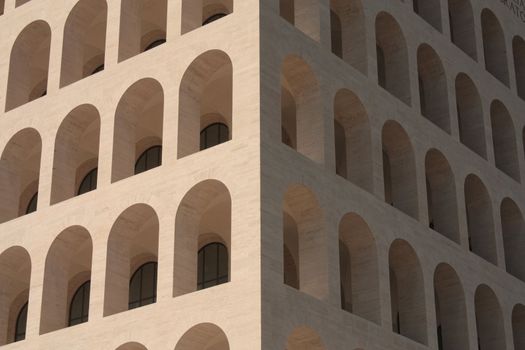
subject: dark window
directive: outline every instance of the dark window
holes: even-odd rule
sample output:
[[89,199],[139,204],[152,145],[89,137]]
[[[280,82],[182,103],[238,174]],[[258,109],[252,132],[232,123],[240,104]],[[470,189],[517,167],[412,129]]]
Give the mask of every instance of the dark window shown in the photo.
[[147,46],[144,51],[147,51],[152,49],[165,43],[166,41],[166,39],[159,39],[154,41]]
[[90,288],[90,281],[87,281],[77,289],[71,301],[70,307],[69,318],[68,326],[72,326],[83,323],[88,321],[89,310]]
[[91,191],[96,189],[97,185],[97,182],[98,168],[95,168],[90,171],[84,178],[81,183],[78,190],[78,195],[80,195]]
[[199,290],[204,289],[228,282],[229,268],[229,261],[227,248],[222,243],[210,243],[199,250],[198,255],[198,278],[197,289]]
[[378,45],[376,45],[377,56],[378,76],[378,82],[381,87],[386,88],[386,62],[384,52],[382,48]]
[[443,350],[443,340],[442,331],[442,327],[440,324],[437,329],[438,344],[438,348],[439,350]]
[[141,154],[137,161],[135,165],[135,175],[146,171],[152,169],[161,165],[162,153],[162,146],[153,146],[148,149]]
[[33,196],[30,200],[27,206],[26,210],[26,214],[28,214],[36,211],[37,209],[38,196],[38,192],[33,195]]
[[343,57],[342,30],[342,26],[341,21],[338,15],[332,10],[330,11],[331,29],[331,37],[332,53],[341,58]]
[[102,64],[100,65],[94,69],[92,73],[91,74],[91,75],[95,74],[104,70],[105,66],[106,65]]
[[420,75],[418,80],[419,82],[419,89],[420,103],[420,107],[421,113],[423,116],[427,116],[426,103],[426,96],[425,85],[423,80]]
[[129,302],[128,307],[131,309],[151,304],[156,302],[157,276],[157,262],[149,262],[144,264],[136,270],[132,277],[131,276],[129,291]]
[[27,314],[28,307],[28,303],[26,302],[22,307],[19,312],[16,320],[15,333],[14,341],[17,342],[25,339],[26,332]]
[[224,13],[218,13],[209,17],[204,21],[203,22],[203,26],[213,22],[217,20],[226,16],[228,14]]
[[200,149],[203,150],[217,145],[225,142],[229,140],[229,129],[225,124],[221,123],[215,123],[208,126],[201,131],[200,138]]

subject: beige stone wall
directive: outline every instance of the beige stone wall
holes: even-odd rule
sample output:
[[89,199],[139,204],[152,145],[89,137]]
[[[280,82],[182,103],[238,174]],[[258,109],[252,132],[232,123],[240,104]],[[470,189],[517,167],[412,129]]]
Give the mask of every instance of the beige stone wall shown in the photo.
[[[214,350],[228,349],[438,349],[438,318],[443,328],[445,349],[477,349],[481,340],[484,350],[522,350],[525,331],[525,223],[524,99],[525,73],[525,26],[496,0],[470,0],[471,10],[460,0],[418,0],[420,15],[415,14],[413,0],[167,0],[167,8],[146,0],[143,19],[138,1],[2,0],[0,49],[0,344],[11,343],[17,310],[30,299],[26,340],[6,345],[5,349]],[[214,239],[224,243],[230,254],[230,282],[195,292],[197,249]],[[126,312],[127,282],[134,269],[147,261],[158,261],[157,303]],[[67,307],[75,288],[91,275],[90,321],[66,328]],[[199,152],[199,130],[218,120],[230,127],[229,142]],[[143,150],[162,143],[162,166],[133,176],[133,163]],[[73,196],[83,174],[98,164],[98,189],[81,196]],[[214,12],[233,12],[217,21],[200,28],[203,19]],[[38,190],[38,211],[22,216],[32,195]],[[167,43],[140,54],[149,41],[165,38]],[[330,52],[335,40],[341,40],[337,55]],[[378,84],[378,75],[387,75],[382,89]],[[103,61],[105,70],[89,76]],[[165,20],[153,21],[165,11]],[[335,28],[332,13],[340,17]]]

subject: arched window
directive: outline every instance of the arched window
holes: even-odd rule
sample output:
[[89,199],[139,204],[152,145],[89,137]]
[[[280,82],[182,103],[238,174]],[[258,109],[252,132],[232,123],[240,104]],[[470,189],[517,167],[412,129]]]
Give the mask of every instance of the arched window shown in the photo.
[[154,41],[147,46],[144,51],[147,51],[152,49],[165,43],[166,43],[166,39],[159,39]]
[[98,168],[95,168],[90,171],[84,178],[81,183],[78,190],[78,195],[80,195],[94,190],[97,188],[97,184]]
[[220,144],[229,141],[229,129],[225,124],[221,123],[213,123],[202,130],[200,134],[200,149],[203,150]]
[[518,96],[525,100],[525,40],[519,36],[515,36],[513,40],[513,53],[515,70],[515,74]]
[[228,282],[229,273],[228,272],[228,252],[226,247],[221,243],[209,243],[198,251],[198,270],[197,289],[199,290],[204,289]]
[[413,9],[415,13],[416,13],[437,30],[441,32],[442,25],[441,24],[441,0],[413,0]]
[[139,174],[159,166],[161,165],[162,153],[162,146],[154,146],[149,148],[140,155],[135,165],[135,174]]
[[509,76],[507,62],[507,55],[505,37],[503,30],[499,21],[493,12],[488,9],[483,9],[481,16],[481,21],[483,40],[483,44],[485,59],[485,64],[486,70],[499,80],[505,85],[509,86]]
[[37,209],[38,196],[38,192],[36,192],[32,197],[29,202],[26,209],[26,214],[28,214],[36,211]]
[[157,262],[148,262],[139,267],[131,277],[129,291],[129,300],[128,305],[129,309],[132,309],[151,304],[156,302],[157,278]]
[[89,311],[90,289],[90,281],[87,281],[78,288],[73,297],[70,306],[69,318],[68,322],[68,326],[72,326],[83,323],[88,321]]
[[92,71],[91,75],[93,75],[104,70],[105,66],[106,65],[102,64],[98,66]]
[[206,19],[204,20],[202,25],[204,26],[226,16],[228,14],[220,12],[222,13],[217,13],[210,16]]
[[27,315],[28,307],[28,303],[26,302],[22,307],[19,312],[16,321],[14,340],[16,342],[20,341],[25,339],[26,333]]

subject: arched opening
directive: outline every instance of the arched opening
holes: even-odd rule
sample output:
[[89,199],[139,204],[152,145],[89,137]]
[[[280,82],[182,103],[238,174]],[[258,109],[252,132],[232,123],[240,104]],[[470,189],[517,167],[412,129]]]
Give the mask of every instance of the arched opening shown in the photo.
[[434,284],[437,336],[440,350],[465,349],[469,349],[468,330],[468,323],[466,307],[464,290],[458,275],[452,267],[443,263],[436,268],[434,275]]
[[[156,80],[150,78],[146,78],[138,81],[128,88],[120,100],[116,110],[114,132],[112,182],[121,180],[135,174],[135,167],[139,159],[146,151],[155,146],[162,146],[163,117],[164,105],[164,95],[162,87]],[[156,162],[152,159],[147,170],[155,166],[160,165],[161,161]]]
[[491,105],[491,120],[493,144],[496,167],[518,182],[520,182],[520,173],[516,141],[516,132],[513,121],[507,109],[500,100],[494,100]]
[[505,43],[505,38],[504,33],[499,21],[492,11],[488,9],[484,9],[481,14],[481,21],[483,40],[483,44],[486,70],[507,86],[509,86],[509,77],[507,61],[507,53]]
[[103,70],[104,69],[106,36],[107,8],[106,0],[79,0],[71,11],[65,23],[63,44],[60,86],[63,87]]
[[10,54],[9,72],[6,95],[6,101],[5,110],[8,111],[47,94],[47,89],[51,36],[51,30],[49,26],[46,22],[40,20],[31,23],[24,28],[15,41]]
[[474,25],[473,9],[470,0],[448,0],[450,30],[451,40],[453,43],[468,55],[475,60],[477,60],[476,41],[476,37]]
[[167,0],[130,0],[121,2],[121,15],[119,43],[119,62],[123,61],[140,53],[146,51],[162,44],[166,41],[167,11]]
[[305,326],[301,326],[294,329],[292,333],[288,336],[287,341],[285,348],[287,350],[302,350],[306,349],[311,350],[326,350],[321,338],[316,331],[310,328]]
[[376,18],[375,26],[376,34],[376,41],[378,72],[378,79],[379,85],[406,104],[411,106],[410,79],[408,65],[408,52],[405,38],[401,29],[397,21],[390,15],[384,12],[380,12]]
[[515,75],[518,94],[522,99],[525,99],[525,40],[518,36],[513,37],[513,53],[515,69]]
[[312,39],[319,42],[320,40],[320,10],[318,1],[314,0],[279,0],[280,8],[280,16]]
[[300,153],[311,159],[320,163],[323,161],[323,122],[321,112],[321,100],[318,81],[315,74],[307,63],[299,57],[294,55],[288,57],[283,61],[281,80],[281,129],[283,133],[282,138],[284,142],[287,135],[290,140],[289,146],[291,146]]
[[380,324],[380,312],[379,285],[377,259],[377,252],[375,239],[367,224],[362,218],[355,214],[349,213],[344,216],[339,225],[339,251],[340,271],[341,297],[341,305],[343,309],[377,324]]
[[486,153],[485,132],[481,99],[478,91],[472,80],[465,73],[460,73],[456,78],[455,86],[456,90],[456,102],[460,141],[474,152],[486,159]]
[[139,174],[152,169],[161,165],[162,155],[162,146],[156,145],[158,146],[153,146],[145,150],[138,158],[135,164],[134,174]]
[[500,304],[494,292],[487,285],[480,285],[477,289],[475,295],[475,304],[476,324],[478,343],[478,349],[505,349],[506,347],[505,335],[502,310],[501,309]]
[[40,326],[40,335],[87,321],[89,312],[89,282],[91,278],[92,253],[93,249],[91,236],[87,230],[79,226],[73,226],[61,232],[53,242],[47,254],[45,265],[42,299]]
[[116,350],[147,350],[147,348],[141,344],[139,343],[133,342],[129,342],[118,347]]
[[442,31],[441,14],[441,0],[413,0],[413,9],[415,13],[416,13],[437,30],[441,32]]
[[450,123],[448,97],[447,84],[447,79],[443,65],[439,57],[432,47],[426,44],[422,44],[418,49],[417,59],[418,61],[418,73],[420,104],[421,114],[444,131],[450,134]]
[[367,111],[358,97],[349,90],[343,89],[336,94],[334,102],[334,127],[336,166],[336,173],[362,188],[371,192],[373,188],[373,164],[371,152],[371,130]]
[[2,292],[0,296],[0,346],[25,339],[27,315],[27,305],[29,297],[29,293],[31,272],[31,259],[27,251],[23,247],[16,246],[7,249],[0,254],[0,284],[2,287]]
[[514,345],[514,350],[525,350],[525,306],[520,304],[519,304],[514,307],[512,315],[512,322]]
[[214,324],[208,323],[202,323],[192,327],[186,332],[184,334],[175,346],[175,350],[229,350],[230,348],[227,337],[223,330]]
[[69,113],[59,127],[55,141],[55,149],[54,153],[51,198],[52,204],[71,198],[79,194],[84,193],[96,188],[96,174],[92,172],[98,167],[98,161],[100,130],[100,116],[96,108],[91,105],[81,105]]
[[464,189],[469,241],[469,247],[472,252],[492,263],[497,265],[497,257],[492,208],[491,200],[488,192],[482,181],[477,176],[470,174],[465,180]]
[[307,188],[301,185],[291,185],[284,196],[283,209],[283,276],[285,282],[293,282],[288,285],[320,299],[326,297],[328,293],[328,275],[326,243],[326,235],[324,225],[324,214],[314,194]]
[[424,282],[423,275],[419,261],[415,251],[406,241],[398,239],[393,242],[390,248],[389,255],[390,279],[390,289],[393,331],[408,338],[425,345],[427,344],[427,333]]
[[454,175],[447,160],[442,153],[434,149],[428,151],[425,160],[425,166],[427,189],[427,203],[428,209],[429,227],[455,242],[459,244],[459,233],[457,203],[455,182]]
[[158,218],[154,210],[146,204],[136,204],[126,209],[117,219],[113,225],[109,235],[107,251],[104,308],[104,317],[155,302],[156,296],[156,277],[158,254],[159,224]]
[[181,20],[182,24],[182,34],[189,32],[202,26],[204,26],[230,14],[232,14],[234,9],[234,0],[182,0],[182,16]]
[[201,150],[200,144],[201,134],[208,126],[218,123],[224,124],[228,129],[228,140],[232,139],[232,102],[233,98],[232,89],[232,77],[233,73],[232,62],[227,54],[218,50],[211,50],[202,54],[193,61],[184,74],[181,82],[179,96],[178,154],[178,158],[188,156]]
[[383,127],[382,134],[383,162],[383,173],[384,181],[385,201],[406,214],[418,219],[418,214],[416,176],[415,160],[413,148],[410,140],[404,129],[396,121],[387,121]]
[[366,27],[365,24],[365,16],[361,0],[352,0],[348,1],[338,0],[330,0],[331,12],[331,34],[332,52],[349,64],[364,74],[367,75]]
[[37,204],[42,144],[40,136],[36,130],[28,128],[20,131],[11,138],[3,150],[0,160],[0,222],[4,222],[32,212],[36,210]]
[[183,198],[177,211],[175,224],[174,271],[174,281],[173,290],[174,296],[178,296],[218,285],[229,281],[230,270],[231,234],[231,198],[228,190],[223,183],[216,180],[205,180],[192,188]]
[[521,210],[519,208],[515,202],[509,198],[505,198],[501,203],[500,212],[505,256],[506,268],[507,272],[519,279],[525,282],[525,264],[523,260],[523,253],[525,250],[525,224]]

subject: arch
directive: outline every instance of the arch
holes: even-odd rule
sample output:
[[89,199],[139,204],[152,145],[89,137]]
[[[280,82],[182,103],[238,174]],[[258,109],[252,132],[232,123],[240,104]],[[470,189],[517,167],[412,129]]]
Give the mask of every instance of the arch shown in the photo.
[[200,151],[200,132],[209,125],[217,122],[221,122],[227,125],[230,131],[230,140],[233,132],[232,104],[233,100],[232,86],[233,68],[232,63],[229,57],[225,52],[217,50],[211,50],[202,54],[193,61],[184,73],[181,82],[179,96],[178,156],[178,159]]
[[167,0],[129,0],[121,2],[121,7],[118,60],[120,62],[132,57],[151,48],[152,44],[156,43],[155,47],[166,41],[167,33]]
[[441,0],[413,0],[413,8],[414,12],[418,14],[422,18],[437,30],[441,32],[442,31],[441,14]]
[[227,337],[223,330],[216,325],[211,323],[202,323],[194,326],[184,333],[184,334],[175,346],[175,350],[229,350],[230,348]]
[[462,143],[480,156],[486,159],[487,157],[486,151],[485,132],[481,99],[478,91],[473,81],[465,73],[461,73],[457,75],[455,83],[456,95],[456,103],[460,140]]
[[525,224],[522,212],[514,201],[509,198],[505,198],[501,203],[500,209],[502,232],[504,247],[506,267],[507,272],[519,279],[525,282],[525,264],[523,260],[523,253],[525,250]]
[[425,43],[419,46],[417,54],[419,84],[420,106],[421,114],[444,131],[450,134],[450,122],[447,83],[447,77],[441,60],[433,48]]
[[500,100],[496,100],[492,102],[490,111],[491,113],[491,122],[493,143],[496,167],[518,182],[520,182],[520,173],[516,141],[516,131],[511,117],[507,109]]
[[400,124],[391,120],[385,123],[382,130],[383,164],[383,170],[385,197],[385,201],[406,214],[418,219],[418,213],[415,159],[413,148],[410,140],[407,134]]
[[361,0],[352,0],[348,1],[340,0],[330,0],[331,12],[331,32],[332,52],[362,73],[366,75],[368,70],[367,65],[366,32],[365,17],[363,6]]
[[203,129],[200,133],[200,150],[202,150],[213,147],[220,144],[228,141],[230,136],[229,135],[229,129],[227,125],[223,123],[219,122],[214,123],[210,124]]
[[512,322],[514,345],[514,350],[525,350],[525,305],[519,304],[514,307],[512,314]]
[[18,36],[12,47],[10,57],[8,81],[7,85],[5,110],[8,111],[45,95],[47,91],[51,36],[51,30],[48,24],[42,20],[38,20],[27,25]]
[[483,40],[483,44],[486,70],[494,76],[504,84],[509,86],[509,76],[507,60],[507,54],[505,42],[505,36],[499,21],[493,12],[485,7],[481,14],[481,21]]
[[57,132],[55,143],[53,166],[51,197],[51,204],[59,202],[73,197],[78,194],[78,190],[83,178],[85,177],[87,173],[98,166],[100,130],[100,116],[98,111],[94,106],[85,104],[75,108],[70,112],[62,122]]
[[381,12],[377,15],[375,23],[378,72],[378,80],[380,85],[389,92],[407,105],[411,105],[410,76],[408,66],[408,54],[406,41],[401,28],[396,20],[390,15],[385,12]]
[[495,294],[492,289],[485,285],[481,285],[476,289],[475,296],[475,303],[476,325],[478,340],[478,347],[481,349],[505,349],[506,347],[505,335],[502,310],[499,302]]
[[474,19],[472,5],[470,0],[448,0],[450,31],[451,41],[458,47],[473,59],[477,61],[476,38],[474,23]]
[[319,83],[314,72],[308,64],[301,58],[294,55],[289,55],[283,62],[281,74],[281,123],[282,129],[291,137],[293,148],[300,153],[313,160],[320,163],[323,161],[323,123],[321,109],[321,99]]
[[98,168],[93,168],[86,174],[80,183],[78,187],[77,195],[79,195],[95,190],[97,186],[98,176]]
[[117,348],[116,350],[147,350],[147,348],[143,345],[139,343],[135,342],[129,342],[127,343],[122,345]]
[[8,142],[4,149],[0,158],[0,222],[4,222],[26,214],[31,200],[38,191],[42,144],[41,137],[35,129],[27,128],[16,133]]
[[40,326],[40,334],[43,334],[67,327],[68,327],[69,309],[72,298],[79,287],[91,279],[92,258],[93,246],[91,237],[88,231],[84,228],[80,226],[73,226],[64,230],[56,237],[47,253],[45,264],[42,298]]
[[427,152],[425,159],[425,168],[427,188],[427,202],[429,221],[429,226],[446,237],[457,243],[460,243],[457,204],[456,189],[454,175],[447,160],[439,150],[432,149]]
[[280,16],[315,41],[320,42],[321,35],[320,30],[321,21],[320,4],[316,0],[279,0]]
[[28,302],[26,302],[22,307],[18,313],[18,314],[16,318],[15,329],[14,342],[16,342],[24,340],[26,336],[27,322],[28,306]]
[[368,191],[372,193],[373,185],[373,171],[371,132],[370,124],[368,114],[360,99],[352,92],[346,89],[343,89],[337,92],[334,102],[334,110],[336,171],[337,174]]
[[161,165],[162,155],[162,146],[156,145],[145,150],[138,158],[135,164],[135,168],[134,173],[137,174],[150,170]]
[[[228,189],[223,183],[216,180],[205,180],[192,187],[186,194],[178,207],[175,222],[174,273],[174,279],[173,290],[174,296],[178,296],[196,291],[198,287],[199,250],[210,243],[221,243],[226,247],[227,252],[231,252],[231,197]],[[221,282],[229,282],[229,277],[222,277]],[[231,255],[228,260],[229,267],[231,259]]]
[[[327,296],[328,290],[328,275],[326,243],[327,238],[324,225],[324,214],[316,197],[308,188],[302,185],[290,185],[285,193],[283,201],[283,243],[284,253],[287,248],[291,255],[283,254],[283,273],[284,281],[291,280],[288,275],[290,272],[297,277],[297,287],[301,291],[321,299]],[[297,271],[289,271],[284,268],[296,266]],[[288,261],[291,257],[294,261]]]
[[497,265],[497,257],[493,219],[492,204],[489,194],[484,184],[477,176],[471,174],[466,177],[464,187],[467,221],[469,240],[469,247],[472,252],[492,263]]
[[303,326],[296,328],[289,334],[285,348],[287,350],[301,350],[305,349],[312,350],[324,350],[326,349],[321,338],[316,331],[309,327]]
[[204,289],[224,283],[228,282],[229,276],[229,257],[228,250],[224,244],[219,242],[213,242],[207,244],[198,250],[198,268],[197,289],[199,290]]
[[112,183],[134,175],[135,164],[140,155],[150,147],[162,145],[163,118],[164,108],[164,94],[163,89],[159,82],[151,78],[145,78],[136,82],[128,88],[121,98],[118,104],[115,116],[112,175]]
[[15,336],[17,332],[16,326],[18,316],[21,310],[28,301],[30,290],[30,283],[32,263],[29,253],[23,248],[19,246],[13,246],[3,251],[0,255],[0,284],[2,287],[2,292],[0,296],[0,345],[8,344],[21,339],[16,339]]
[[342,308],[357,315],[377,324],[380,324],[380,316],[381,310],[380,305],[377,251],[375,239],[367,223],[359,216],[353,213],[349,213],[344,216],[339,224],[339,249],[341,296]]
[[515,69],[515,76],[518,94],[522,99],[525,99],[525,40],[519,36],[515,36],[513,39],[513,53]]
[[147,204],[135,204],[122,212],[113,224],[109,235],[107,249],[104,308],[104,317],[128,310],[129,306],[129,299],[130,281],[133,273],[146,262],[156,262],[158,258],[159,221],[156,212]]
[[206,25],[230,14],[234,13],[234,0],[182,0],[182,16],[181,20],[182,24],[182,35],[202,26]]
[[63,87],[75,82],[102,70],[104,65],[105,59],[106,30],[107,20],[107,4],[105,0],[79,0],[70,12],[66,21],[64,28],[64,33],[62,57],[60,82],[60,86]]
[[456,272],[449,264],[441,263],[436,268],[434,274],[434,285],[437,333],[438,337],[438,343],[443,345],[439,349],[453,350],[469,349],[468,328],[468,321],[464,289]]
[[401,239],[397,239],[391,244],[389,252],[390,282],[390,289],[393,331],[408,338],[425,345],[427,344],[427,332],[424,283],[423,278],[423,273],[416,253],[409,243]]

